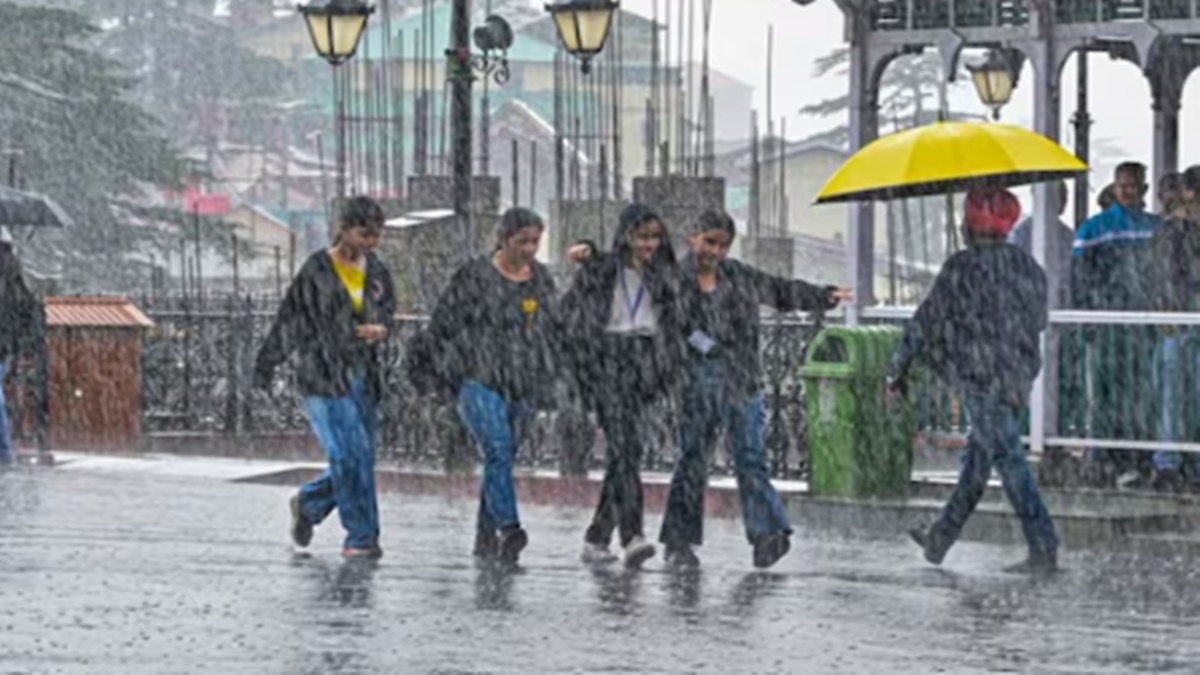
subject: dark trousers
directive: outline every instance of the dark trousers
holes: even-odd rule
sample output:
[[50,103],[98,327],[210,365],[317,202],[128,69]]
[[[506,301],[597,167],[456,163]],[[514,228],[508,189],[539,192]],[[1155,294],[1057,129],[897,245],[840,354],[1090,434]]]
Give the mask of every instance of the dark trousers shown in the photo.
[[605,345],[602,355],[604,377],[597,385],[596,409],[599,423],[606,437],[607,465],[598,506],[584,539],[589,543],[605,546],[609,544],[614,530],[618,530],[622,546],[627,546],[632,539],[643,536],[644,497],[640,474],[640,466],[644,454],[648,409],[659,396],[662,388],[657,380],[653,340],[643,337],[605,336]]
[[671,484],[660,539],[668,547],[702,545],[708,460],[722,427],[726,430],[728,445],[733,458],[747,540],[753,544],[765,536],[782,533],[791,534],[786,510],[770,480],[770,470],[764,443],[765,409],[763,395],[731,392],[728,386],[725,363],[719,359],[689,363],[687,383],[682,396],[682,417],[679,429],[679,453]]
[[1031,558],[1040,561],[1054,561],[1057,556],[1058,540],[1053,523],[1041,497],[1021,443],[1017,408],[992,396],[968,394],[965,399],[970,425],[967,449],[956,488],[931,531],[933,545],[944,552],[955,542],[983,495],[993,467],[997,470],[1007,497],[1020,521],[1028,544]]

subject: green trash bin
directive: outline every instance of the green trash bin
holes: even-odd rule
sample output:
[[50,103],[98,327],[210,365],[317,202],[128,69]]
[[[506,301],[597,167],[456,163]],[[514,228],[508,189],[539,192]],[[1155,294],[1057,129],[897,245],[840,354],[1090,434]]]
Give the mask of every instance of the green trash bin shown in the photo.
[[911,476],[915,419],[914,408],[909,400],[889,402],[885,390],[887,369],[892,354],[903,334],[899,328],[882,326],[838,327],[824,329],[811,344],[801,376],[805,383],[811,491],[818,496],[861,498],[905,496]]

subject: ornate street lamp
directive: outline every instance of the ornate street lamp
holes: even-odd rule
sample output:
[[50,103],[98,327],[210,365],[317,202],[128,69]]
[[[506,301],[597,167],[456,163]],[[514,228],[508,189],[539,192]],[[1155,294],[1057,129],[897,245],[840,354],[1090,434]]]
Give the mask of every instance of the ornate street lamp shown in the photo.
[[315,0],[309,4],[297,7],[298,10],[305,18],[315,51],[332,65],[337,66],[353,57],[357,49],[370,15],[374,12],[374,7],[360,0],[327,0],[322,5]]
[[1017,83],[1017,76],[1014,70],[1013,60],[1007,51],[1000,49],[991,49],[984,63],[966,66],[971,74],[978,95],[982,103],[993,110],[993,120],[1000,120],[1000,110],[1009,103]]
[[473,29],[473,40],[477,48],[481,50],[482,54],[472,54],[468,52],[448,52],[448,56],[456,57],[460,66],[465,68],[468,64],[472,69],[492,78],[499,85],[506,84],[510,77],[510,71],[508,61],[505,55],[514,43],[514,33],[509,23],[504,18],[497,15],[489,15],[484,24]]
[[[313,0],[307,5],[298,6],[297,10],[305,19],[315,52],[333,66],[339,66],[354,56],[370,16],[374,11],[374,7],[360,0],[326,0],[322,4],[317,0]],[[346,196],[346,98],[339,90],[336,72],[332,78],[335,107],[336,141],[336,197],[340,200]],[[331,221],[330,228],[335,227]]]
[[544,7],[553,17],[556,23],[561,41],[567,51],[580,59],[582,72],[587,75],[590,71],[590,59],[602,51],[608,39],[613,21],[613,15],[620,5],[616,0],[570,0],[554,4],[549,4]]

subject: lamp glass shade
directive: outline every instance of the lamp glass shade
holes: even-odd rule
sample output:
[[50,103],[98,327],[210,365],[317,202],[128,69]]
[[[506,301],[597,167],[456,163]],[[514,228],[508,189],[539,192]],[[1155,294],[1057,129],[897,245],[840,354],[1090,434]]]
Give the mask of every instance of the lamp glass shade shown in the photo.
[[607,0],[575,0],[545,7],[553,16],[564,47],[568,52],[577,56],[592,56],[602,51],[607,41],[611,29],[614,11],[618,8],[618,3]]
[[366,27],[372,7],[342,0],[335,0],[324,6],[310,6],[301,8],[307,25],[314,49],[318,55],[335,65],[342,63],[354,56]]
[[1013,79],[1011,73],[1005,68],[998,69],[979,69],[972,73],[977,92],[982,103],[993,108],[1002,107],[1010,102],[1013,92]]

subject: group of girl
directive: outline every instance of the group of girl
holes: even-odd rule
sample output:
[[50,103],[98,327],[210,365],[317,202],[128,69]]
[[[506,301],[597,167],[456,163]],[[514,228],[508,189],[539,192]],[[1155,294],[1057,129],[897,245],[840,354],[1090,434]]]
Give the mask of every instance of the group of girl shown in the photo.
[[[636,204],[623,210],[611,249],[606,253],[590,242],[573,246],[569,256],[578,266],[571,288],[560,297],[548,269],[535,259],[547,226],[535,212],[515,207],[501,216],[495,250],[460,267],[434,309],[429,326],[408,347],[419,366],[408,370],[421,389],[440,388],[454,394],[462,420],[482,452],[483,472],[474,554],[515,564],[529,541],[518,514],[513,467],[520,431],[537,411],[554,405],[558,381],[572,381],[588,410],[595,413],[606,440],[607,466],[596,510],[584,537],[583,560],[594,565],[618,561],[636,569],[658,553],[645,536],[643,494],[639,472],[646,440],[645,417],[657,402],[672,396],[680,403],[679,450],[660,537],[668,564],[689,567],[700,564],[694,549],[702,543],[707,457],[723,426],[733,455],[746,532],[757,568],[768,568],[789,552],[791,530],[784,506],[770,482],[764,443],[764,403],[760,385],[759,306],[768,305],[782,311],[831,309],[850,292],[774,277],[727,257],[736,233],[732,218],[720,211],[707,212],[690,228],[690,253],[678,261],[665,223],[651,208]],[[370,199],[357,198],[347,201],[339,217],[340,235],[331,249],[313,254],[292,284],[255,369],[259,386],[269,386],[271,372],[293,351],[299,352],[299,376],[313,428],[329,456],[330,469],[292,498],[292,538],[298,546],[307,546],[314,527],[336,507],[347,532],[344,556],[381,556],[374,484],[374,428],[380,388],[379,346],[390,332],[396,303],[389,274],[373,253],[383,230],[383,214]],[[620,539],[620,556],[610,550],[614,531]]]

